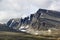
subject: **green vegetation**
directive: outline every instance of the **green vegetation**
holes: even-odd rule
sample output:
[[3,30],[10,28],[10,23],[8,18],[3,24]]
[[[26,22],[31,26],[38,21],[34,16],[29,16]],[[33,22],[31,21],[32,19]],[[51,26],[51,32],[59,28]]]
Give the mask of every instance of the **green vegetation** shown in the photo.
[[40,36],[36,35],[38,36],[29,34],[24,33],[20,33],[12,32],[0,32],[0,40],[56,40],[60,38],[56,37],[54,39],[54,36],[48,35],[41,35]]

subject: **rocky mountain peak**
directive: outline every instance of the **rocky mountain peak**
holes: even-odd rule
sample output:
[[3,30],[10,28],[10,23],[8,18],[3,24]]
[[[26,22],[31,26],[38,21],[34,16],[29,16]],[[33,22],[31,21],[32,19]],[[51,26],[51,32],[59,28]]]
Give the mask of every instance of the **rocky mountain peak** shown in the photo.
[[25,30],[27,32],[31,30],[39,30],[37,31],[44,30],[48,30],[50,28],[55,28],[59,29],[60,27],[59,28],[60,24],[60,15],[59,17],[60,13],[60,12],[49,10],[44,9],[40,9],[34,14],[29,15],[31,16],[25,17],[24,19],[22,18],[17,19],[19,20],[15,19],[11,19],[7,22],[7,26],[20,31],[23,30]]

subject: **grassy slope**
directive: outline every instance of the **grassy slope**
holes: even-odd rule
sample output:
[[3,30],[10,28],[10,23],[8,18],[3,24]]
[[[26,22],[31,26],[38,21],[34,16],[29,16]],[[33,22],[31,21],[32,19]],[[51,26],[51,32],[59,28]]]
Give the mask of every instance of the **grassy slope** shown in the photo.
[[0,32],[0,40],[56,40],[56,38],[52,38],[54,37],[50,35],[49,37],[49,35],[45,35],[37,36],[24,33],[20,33],[12,32]]

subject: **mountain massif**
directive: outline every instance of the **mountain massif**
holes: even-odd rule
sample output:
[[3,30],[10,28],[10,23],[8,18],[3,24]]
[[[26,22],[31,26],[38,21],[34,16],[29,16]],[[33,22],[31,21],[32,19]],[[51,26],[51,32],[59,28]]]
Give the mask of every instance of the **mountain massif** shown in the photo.
[[[44,30],[49,30],[47,29],[53,28],[60,29],[60,12],[56,11],[43,9],[39,9],[36,13],[32,14],[31,15],[24,18],[14,18],[9,20],[5,25],[11,30],[12,29],[17,31],[21,31],[29,33],[37,30],[37,31]],[[0,29],[1,29],[1,28],[0,27]]]

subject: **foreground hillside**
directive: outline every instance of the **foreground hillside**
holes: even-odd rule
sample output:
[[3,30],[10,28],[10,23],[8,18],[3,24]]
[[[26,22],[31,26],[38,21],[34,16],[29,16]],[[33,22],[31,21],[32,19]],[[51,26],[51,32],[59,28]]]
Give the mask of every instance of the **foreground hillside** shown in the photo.
[[38,36],[39,35],[33,35],[24,33],[20,33],[16,32],[18,33],[14,32],[8,32],[0,31],[0,40],[60,40],[60,34],[54,34],[48,35],[46,34]]

